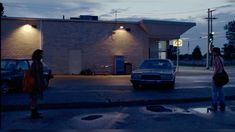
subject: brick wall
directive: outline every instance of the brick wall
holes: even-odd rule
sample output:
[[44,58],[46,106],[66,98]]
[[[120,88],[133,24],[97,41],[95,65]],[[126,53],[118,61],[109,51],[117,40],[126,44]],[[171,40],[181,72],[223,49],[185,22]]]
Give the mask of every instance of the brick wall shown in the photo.
[[[126,27],[131,29],[130,33],[125,30],[114,30],[118,28],[117,24],[113,23],[103,22],[89,22],[67,21],[43,21],[43,48],[45,56],[44,61],[52,68],[55,73],[64,74],[69,73],[68,58],[69,51],[77,49],[82,51],[82,69],[86,69],[88,68],[98,73],[106,72],[113,73],[113,69],[114,55],[121,55],[125,56],[125,60],[133,64],[134,69],[143,59],[148,57],[148,39],[144,31],[140,28],[138,24],[134,23],[128,23],[122,24]],[[111,66],[105,69],[104,66]]]
[[[1,58],[31,58],[31,55],[35,49],[41,48],[41,38],[39,28],[39,21],[25,20],[5,19],[3,20],[1,20]],[[36,25],[36,28],[25,29],[25,27],[23,27],[27,24],[31,24]]]
[[[114,70],[114,55],[123,55],[126,61],[132,64],[133,70],[143,59],[148,57],[148,53],[149,41],[146,33],[141,28],[138,23],[120,23],[95,21],[82,21],[60,20],[51,20],[43,19],[45,20],[33,19],[3,19],[1,26],[1,58],[31,58],[31,54],[35,49],[42,48],[44,51],[44,56],[43,61],[52,69],[55,74],[70,74],[69,63],[69,52],[72,50],[81,50],[81,60],[73,60],[76,61],[81,61],[81,69],[90,69],[96,73],[105,73],[112,74]],[[22,28],[25,24],[29,24],[37,26],[27,31]],[[130,31],[122,30],[118,29],[120,25],[130,29]]]

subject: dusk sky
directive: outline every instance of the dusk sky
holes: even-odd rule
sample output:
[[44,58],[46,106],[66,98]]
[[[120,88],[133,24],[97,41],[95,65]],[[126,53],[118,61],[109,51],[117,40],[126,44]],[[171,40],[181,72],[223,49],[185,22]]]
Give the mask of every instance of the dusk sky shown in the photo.
[[206,20],[208,8],[213,9],[217,9],[213,12],[213,16],[217,18],[217,19],[213,21],[213,27],[215,34],[215,46],[222,47],[223,44],[228,42],[225,37],[225,31],[223,28],[227,23],[235,19],[235,0],[0,0],[4,7],[4,15],[11,17],[22,17],[45,18],[56,18],[61,19],[64,15],[67,20],[71,17],[77,17],[81,15],[94,15],[99,16],[99,20],[115,20],[115,11],[117,11],[117,20],[134,21],[138,21],[142,19],[167,20],[174,21],[178,21],[195,22],[197,26],[194,27],[181,36],[184,41],[183,47],[180,47],[181,53],[192,53],[192,51],[196,45],[199,45],[203,54],[206,52],[207,39],[205,37],[207,34],[207,20]]

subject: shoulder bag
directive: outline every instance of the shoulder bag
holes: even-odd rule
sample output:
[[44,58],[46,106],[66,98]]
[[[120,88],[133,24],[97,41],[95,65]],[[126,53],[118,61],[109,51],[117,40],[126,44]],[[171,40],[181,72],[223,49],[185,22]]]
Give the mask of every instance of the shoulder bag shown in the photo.
[[36,85],[35,80],[32,75],[32,69],[30,65],[30,68],[27,70],[26,71],[24,74],[24,77],[22,82],[23,90],[24,92],[31,93],[33,90],[35,86]]
[[213,80],[216,86],[220,86],[221,87],[228,83],[229,81],[229,77],[226,71],[225,70],[223,65],[220,59],[219,57],[219,59],[223,69],[221,73],[217,73],[213,76]]

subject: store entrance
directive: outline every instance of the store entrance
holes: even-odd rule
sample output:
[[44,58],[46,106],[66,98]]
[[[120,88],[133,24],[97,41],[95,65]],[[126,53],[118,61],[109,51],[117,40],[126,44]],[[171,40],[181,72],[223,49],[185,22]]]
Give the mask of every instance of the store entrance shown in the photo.
[[167,49],[168,41],[159,41],[150,39],[149,52],[149,58],[155,58],[166,59],[167,57]]

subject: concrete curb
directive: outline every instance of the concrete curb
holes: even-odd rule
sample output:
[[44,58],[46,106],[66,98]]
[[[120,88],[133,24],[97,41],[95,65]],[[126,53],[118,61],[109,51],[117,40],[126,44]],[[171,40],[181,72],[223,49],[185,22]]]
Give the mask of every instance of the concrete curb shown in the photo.
[[[55,103],[39,104],[40,109],[45,109],[43,110],[50,109],[64,109],[83,108],[106,108],[113,107],[132,106],[137,106],[150,105],[169,104],[186,103],[203,102],[207,101],[211,101],[211,97],[199,97],[197,98],[190,98],[172,99],[162,99],[144,100],[138,100],[124,101],[106,102],[80,102],[62,103]],[[1,109],[2,112],[19,111],[29,110],[29,105],[3,105],[2,104]],[[226,96],[225,99],[228,100],[235,100],[235,95],[230,95],[232,96]]]

